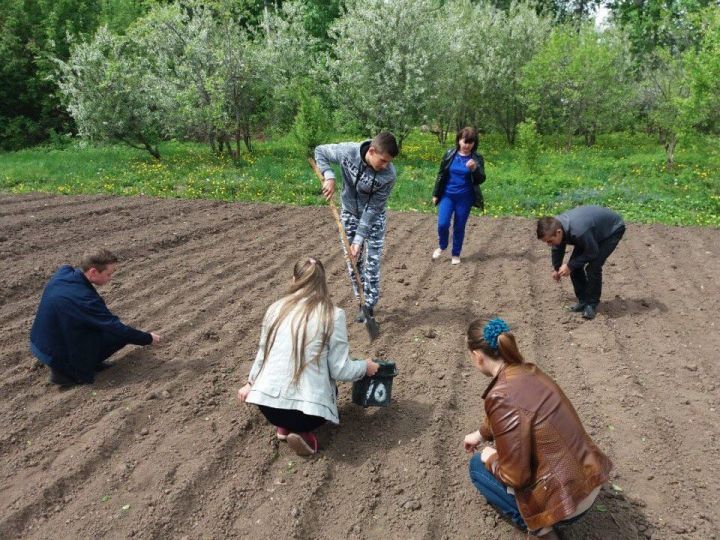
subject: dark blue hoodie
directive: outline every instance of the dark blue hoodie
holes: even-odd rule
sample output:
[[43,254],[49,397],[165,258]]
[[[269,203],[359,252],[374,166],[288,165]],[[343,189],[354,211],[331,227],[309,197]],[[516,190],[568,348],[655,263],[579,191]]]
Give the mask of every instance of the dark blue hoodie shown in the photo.
[[30,334],[31,350],[44,363],[57,368],[83,382],[93,382],[96,365],[104,359],[102,352],[108,349],[110,343],[148,345],[152,343],[151,334],[137,330],[122,323],[119,318],[111,313],[102,298],[81,270],[65,264],[56,271],[44,290]]

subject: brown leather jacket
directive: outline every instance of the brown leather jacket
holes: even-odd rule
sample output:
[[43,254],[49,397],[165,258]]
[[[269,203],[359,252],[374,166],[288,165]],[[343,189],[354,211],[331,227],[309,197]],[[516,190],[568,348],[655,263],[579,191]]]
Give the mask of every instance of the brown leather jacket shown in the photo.
[[529,529],[534,530],[550,526],[574,514],[578,506],[594,489],[607,481],[612,465],[608,457],[599,450],[585,431],[573,406],[554,381],[533,364],[526,363],[518,365],[506,365],[492,380],[483,395],[487,417],[480,430],[486,440],[495,440],[497,453],[487,460],[486,467],[500,481],[514,489],[519,509]]

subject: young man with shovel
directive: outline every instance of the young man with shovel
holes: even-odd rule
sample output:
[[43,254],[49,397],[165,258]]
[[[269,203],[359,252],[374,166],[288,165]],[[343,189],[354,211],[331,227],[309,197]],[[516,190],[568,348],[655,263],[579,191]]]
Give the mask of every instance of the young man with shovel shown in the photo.
[[[350,244],[350,256],[356,263],[364,291],[366,311],[372,318],[380,293],[380,263],[386,228],[386,208],[388,199],[396,180],[396,171],[391,162],[399,153],[396,139],[391,133],[381,132],[372,139],[361,143],[346,143],[319,145],[315,150],[315,161],[324,178],[323,194],[329,201],[335,192],[335,175],[331,167],[332,163],[340,165],[343,183],[341,198],[342,205],[341,220]],[[348,263],[348,270],[355,294],[359,295],[352,266]],[[356,318],[356,322],[366,323],[362,308]]]

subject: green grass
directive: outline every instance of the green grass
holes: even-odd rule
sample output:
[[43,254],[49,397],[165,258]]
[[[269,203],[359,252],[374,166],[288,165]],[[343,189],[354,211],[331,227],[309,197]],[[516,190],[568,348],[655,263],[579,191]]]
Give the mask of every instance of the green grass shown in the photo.
[[[557,213],[581,204],[599,204],[614,208],[629,221],[720,227],[720,140],[710,137],[697,137],[681,141],[676,157],[677,165],[671,172],[664,169],[664,151],[654,138],[641,135],[615,134],[600,138],[594,147],[588,148],[579,143],[570,151],[564,150],[562,141],[546,139],[535,170],[529,173],[520,150],[509,148],[500,137],[491,135],[481,139],[480,150],[485,158],[488,179],[483,187],[486,203],[485,214],[493,216],[517,215],[531,217]],[[238,162],[213,155],[205,144],[170,142],[161,145],[162,160],[158,161],[143,152],[122,146],[74,147],[65,149],[39,148],[0,154],[0,191],[18,193],[37,191],[66,194],[107,193],[121,195],[143,194],[152,196],[318,205],[323,204],[318,183],[301,154],[289,140],[283,138],[257,143],[254,154],[244,154]],[[443,148],[433,136],[416,132],[409,137],[396,161],[399,178],[388,205],[395,210],[430,212],[435,211],[429,199]]]

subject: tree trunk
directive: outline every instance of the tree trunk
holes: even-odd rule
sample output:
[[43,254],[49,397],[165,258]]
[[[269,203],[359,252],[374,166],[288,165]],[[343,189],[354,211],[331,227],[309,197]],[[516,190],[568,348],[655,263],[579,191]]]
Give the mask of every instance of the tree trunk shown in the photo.
[[244,130],[242,135],[243,141],[248,151],[248,152],[252,153],[252,149],[251,136],[249,129],[245,129],[247,130]]
[[596,141],[596,134],[594,129],[589,129],[585,131],[585,138],[586,146],[590,147],[594,145]]
[[159,150],[157,146],[153,147],[149,145],[147,145],[147,149],[154,158],[160,160],[160,155]]
[[666,169],[670,170],[674,168],[674,153],[677,142],[677,135],[674,133],[668,133],[666,139],[665,145],[664,145],[666,153]]

